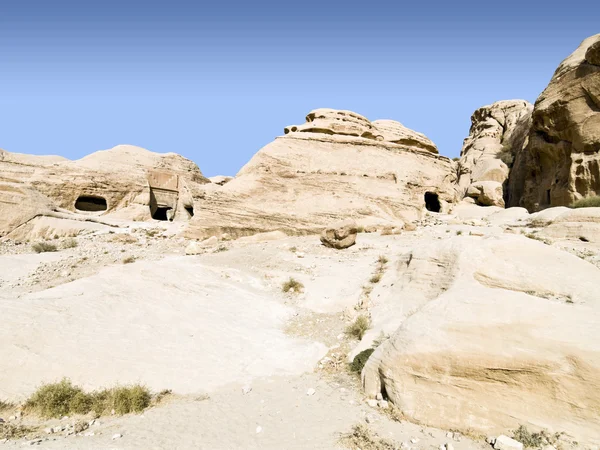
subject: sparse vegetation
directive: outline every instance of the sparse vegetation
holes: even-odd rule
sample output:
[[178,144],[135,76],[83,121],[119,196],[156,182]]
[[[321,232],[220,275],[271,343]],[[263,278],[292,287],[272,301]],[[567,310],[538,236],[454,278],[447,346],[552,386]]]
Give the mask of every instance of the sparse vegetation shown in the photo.
[[218,253],[227,251],[230,249],[226,246],[224,245],[220,245],[212,252],[214,253]]
[[117,414],[121,415],[133,412],[140,412],[149,406],[152,398],[149,390],[142,385],[122,386],[86,393],[79,387],[72,384],[70,380],[64,379],[59,382],[43,385],[25,403],[25,408],[46,418],[56,418],[71,414],[86,414],[92,411],[99,415],[113,411]]
[[551,245],[553,243],[550,240],[537,235],[536,233],[524,233],[525,237],[542,242],[547,245]]
[[293,292],[300,292],[304,289],[304,285],[300,282],[291,277],[287,281],[283,283],[282,288],[282,292],[287,293],[293,289]]
[[380,265],[384,265],[388,263],[389,261],[387,257],[383,255],[380,255],[378,259],[378,262]]
[[111,235],[110,242],[125,244],[129,244],[138,243],[138,238],[128,233],[119,233],[112,236]]
[[4,423],[0,423],[0,440],[9,439],[15,440],[16,439],[20,439],[25,437],[37,430],[34,428],[25,426],[20,424]]
[[457,162],[461,159],[458,157],[454,157],[453,156],[452,161]]
[[374,284],[378,283],[381,279],[382,275],[379,271],[378,273],[376,273],[370,278],[369,282],[373,284]]
[[350,369],[352,372],[356,372],[360,374],[366,363],[371,355],[375,350],[373,347],[368,349],[364,350],[356,355],[350,365]]
[[32,246],[32,250],[38,253],[52,252],[56,252],[58,249],[56,245],[48,242],[37,242],[39,243],[34,243]]
[[358,339],[361,340],[366,332],[371,326],[371,321],[369,317],[363,314],[359,314],[356,318],[353,323],[352,323],[346,328],[345,332],[349,335]]
[[386,408],[382,409],[382,410],[388,418],[392,420],[400,423],[405,420],[406,420],[406,418],[400,409],[390,402],[388,408]]
[[294,247],[289,248],[289,251],[293,253],[296,253],[297,251],[297,247],[293,246]]
[[596,207],[600,207],[600,195],[596,195],[598,196],[592,196],[581,199],[576,201],[569,206],[572,208],[579,208]]
[[339,443],[352,450],[395,450],[397,447],[392,441],[381,438],[366,425],[366,424],[360,424],[354,425],[351,432],[343,436],[342,436]]
[[127,264],[134,263],[136,260],[137,259],[133,256],[127,256],[129,257],[125,257],[122,261],[123,264]]
[[463,234],[463,231],[462,230],[458,230],[457,232],[456,230],[456,235],[459,236]]
[[552,445],[556,445],[560,438],[562,433],[551,434],[543,430],[539,432],[530,432],[525,425],[520,425],[513,433],[513,438],[522,443],[524,447],[533,448],[539,448],[548,444]]
[[0,400],[0,411],[2,411],[14,408],[15,406],[13,403],[7,402]]
[[364,233],[365,231],[365,227],[363,225],[359,225],[358,227],[357,225],[357,233]]
[[72,238],[68,238],[62,242],[61,248],[63,249],[67,249],[74,248],[78,246],[78,243],[76,239]]

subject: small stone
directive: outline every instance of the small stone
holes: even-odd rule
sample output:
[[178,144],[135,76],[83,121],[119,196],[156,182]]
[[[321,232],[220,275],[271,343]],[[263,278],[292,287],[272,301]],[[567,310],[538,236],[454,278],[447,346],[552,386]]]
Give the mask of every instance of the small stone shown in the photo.
[[501,435],[496,438],[494,445],[494,449],[499,450],[523,450],[523,444],[515,440],[504,435]]
[[365,417],[365,419],[366,423],[371,424],[375,422],[375,419],[373,415],[367,414]]
[[112,436],[112,440],[114,440],[122,438],[122,434],[118,433],[117,433]]
[[44,431],[47,434],[52,434],[53,432],[53,428],[45,428]]
[[305,253],[301,252],[296,252],[296,256],[299,258],[303,258],[305,257]]
[[96,434],[92,431],[88,432],[87,431],[84,435],[84,436],[89,437],[93,436]]
[[383,397],[381,393],[377,393],[376,398],[376,400],[383,400]]
[[35,439],[30,441],[29,441],[25,444],[28,445],[39,445],[42,441],[42,439]]
[[454,450],[454,448],[452,444],[450,443],[446,443],[445,448],[446,446],[446,450]]
[[448,432],[446,435],[446,437],[452,439],[454,434],[453,432]]
[[381,408],[386,409],[390,406],[389,405],[388,401],[383,400],[379,400],[378,405]]
[[317,391],[313,388],[309,388],[307,391],[307,396],[313,396],[316,392]]
[[409,441],[413,444],[415,444],[419,442],[419,439],[417,438],[413,438]]
[[445,445],[441,444],[439,447],[439,450],[446,450]]
[[401,449],[404,450],[408,450],[410,449],[410,445],[407,442],[403,441],[400,446]]
[[252,391],[252,387],[248,385],[246,385],[242,387],[242,393],[245,395],[251,392]]
[[13,416],[9,416],[8,419],[9,421],[13,421],[17,419],[16,416],[12,415]]
[[257,426],[256,429],[256,434],[258,434],[262,432],[262,428],[261,426]]
[[368,401],[367,399],[367,404],[372,407],[377,407],[377,400],[373,399],[369,399]]

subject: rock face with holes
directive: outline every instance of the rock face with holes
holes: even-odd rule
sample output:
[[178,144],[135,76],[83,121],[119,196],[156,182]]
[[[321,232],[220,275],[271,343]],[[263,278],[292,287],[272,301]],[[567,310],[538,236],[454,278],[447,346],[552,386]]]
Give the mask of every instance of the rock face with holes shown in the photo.
[[547,87],[537,100],[533,113],[533,121],[528,144],[524,150],[516,154],[515,162],[510,174],[508,204],[512,206],[523,206],[532,212],[551,206],[569,205],[574,201],[585,197],[600,194],[600,61],[598,57],[600,42],[600,34],[584,40],[577,50],[561,63]]
[[370,121],[364,117],[351,112],[320,109],[309,113],[305,126],[286,127],[284,136],[279,137],[259,151],[232,180],[218,189],[207,191],[203,204],[202,217],[191,221],[187,233],[188,237],[199,239],[226,234],[232,237],[277,230],[292,234],[320,233],[322,229],[337,220],[353,219],[361,226],[385,226],[419,219],[426,211],[425,193],[429,193],[432,205],[437,205],[438,211],[447,211],[449,204],[454,201],[456,176],[450,159],[438,155],[434,145],[425,136],[414,132],[393,121]]
[[[529,102],[522,100],[502,101],[480,108],[474,112],[471,118],[471,127],[469,136],[465,139],[458,164],[459,176],[459,188],[464,196],[474,198],[479,205],[486,206],[492,205],[504,207],[504,185],[509,175],[509,170],[516,155],[526,144],[531,122],[531,117],[533,106]],[[500,191],[500,195],[488,196],[482,194],[481,183],[485,184],[487,193]]]
[[[53,220],[74,223],[88,221],[104,221],[112,219],[147,220],[188,220],[193,214],[195,201],[202,195],[201,185],[208,182],[194,163],[174,153],[159,154],[137,147],[125,145],[94,153],[76,161],[70,161],[63,158],[14,154],[4,151],[0,152],[0,236],[15,234],[24,239],[43,221],[46,234],[59,233],[59,225],[55,231],[49,223]],[[34,234],[38,237],[45,237],[38,229]],[[76,226],[67,228],[72,231]]]
[[378,303],[391,305],[373,313],[374,324],[394,321],[397,330],[375,350],[363,369],[362,377],[367,396],[373,398],[381,392],[406,414],[423,423],[446,429],[470,429],[489,435],[517,428],[519,424],[530,423],[555,431],[560,430],[587,440],[597,439],[600,428],[600,341],[598,281],[598,268],[574,255],[524,236],[505,234],[492,239],[461,236],[419,244],[386,271],[385,283],[391,286],[387,291],[378,291]]

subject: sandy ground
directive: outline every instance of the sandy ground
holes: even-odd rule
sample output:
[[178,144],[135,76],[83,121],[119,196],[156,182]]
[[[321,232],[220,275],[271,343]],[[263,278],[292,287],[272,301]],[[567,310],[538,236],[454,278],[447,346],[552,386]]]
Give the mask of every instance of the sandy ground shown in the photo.
[[[397,259],[420,239],[450,239],[458,233],[500,234],[502,227],[471,227],[440,224],[400,235],[360,234],[358,245],[341,252],[322,247],[315,236],[261,242],[259,238],[208,246],[202,255],[184,256],[185,242],[169,235],[168,231],[127,230],[135,239],[124,241],[103,230],[77,239],[78,246],[53,253],[34,254],[27,245],[6,244],[0,252],[0,362],[0,400],[22,401],[41,384],[66,377],[89,390],[121,383],[143,382],[155,392],[171,388],[175,395],[141,415],[103,418],[87,431],[94,436],[40,435],[39,448],[108,449],[339,449],[339,438],[356,424],[366,422],[383,437],[390,438],[407,450],[437,448],[450,440],[456,449],[486,448],[484,441],[447,437],[447,431],[424,428],[407,422],[398,423],[387,418],[380,409],[367,406],[357,376],[347,371],[348,356],[360,346],[342,332],[356,314],[380,255]],[[304,284],[303,293],[283,293],[281,287],[291,276]],[[47,427],[58,421],[40,422],[26,415],[22,422]],[[377,306],[377,289],[385,289],[384,281],[372,291],[370,307]],[[137,261],[123,265],[124,256],[133,256]],[[4,442],[8,448],[28,440]],[[252,386],[251,392],[243,394],[243,387]]]

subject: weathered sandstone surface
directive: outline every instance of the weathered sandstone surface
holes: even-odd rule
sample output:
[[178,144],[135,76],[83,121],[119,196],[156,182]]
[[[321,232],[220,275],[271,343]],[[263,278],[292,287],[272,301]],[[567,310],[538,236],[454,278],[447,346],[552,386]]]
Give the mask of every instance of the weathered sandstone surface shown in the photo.
[[551,206],[568,205],[581,198],[600,194],[600,62],[598,58],[600,34],[585,39],[577,50],[560,64],[548,86],[536,101],[533,113],[533,122],[529,137],[529,142],[525,150],[517,153],[509,182],[509,206],[525,206],[529,211],[536,211]]
[[[152,218],[160,220],[188,220],[194,213],[194,204],[201,194],[200,186],[208,182],[194,163],[174,153],[157,154],[138,147],[124,145],[94,153],[76,161],[70,161],[63,158],[14,154],[3,151],[0,156],[0,236],[26,236],[37,230],[39,237],[48,237],[64,225],[65,221],[70,221],[73,230],[79,228],[78,222],[105,222],[112,219],[148,220]],[[62,225],[52,230],[52,218]],[[45,226],[38,226],[40,221],[46,221]]]
[[232,237],[266,231],[279,230],[292,234],[315,233],[336,220],[353,219],[360,225],[387,224],[414,220],[422,216],[427,207],[433,210],[447,210],[449,203],[454,201],[456,177],[451,160],[436,154],[435,146],[424,136],[407,129],[397,122],[382,121],[381,129],[358,114],[321,108],[310,113],[304,126],[287,127],[285,136],[279,137],[259,151],[240,171],[235,178],[220,188],[206,193],[201,212],[191,221],[187,236],[197,238],[227,234]]
[[[464,195],[475,199],[477,203],[483,206],[499,206],[504,207],[504,185],[509,175],[510,167],[515,156],[525,145],[531,122],[532,105],[524,100],[499,101],[498,102],[478,109],[471,117],[471,127],[469,136],[465,139],[458,164],[459,178],[459,188]],[[488,193],[498,192],[494,195],[481,195],[484,190]],[[482,189],[482,182],[486,188]]]

